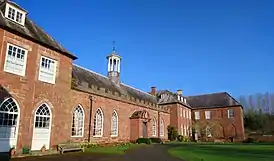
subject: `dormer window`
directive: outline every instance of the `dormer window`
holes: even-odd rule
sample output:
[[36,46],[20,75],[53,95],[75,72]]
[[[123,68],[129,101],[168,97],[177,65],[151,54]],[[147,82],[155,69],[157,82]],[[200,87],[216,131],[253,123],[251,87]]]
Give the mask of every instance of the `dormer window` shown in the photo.
[[26,11],[23,10],[17,7],[12,5],[12,4],[7,3],[6,5],[5,16],[6,18],[19,24],[24,26],[25,23]]

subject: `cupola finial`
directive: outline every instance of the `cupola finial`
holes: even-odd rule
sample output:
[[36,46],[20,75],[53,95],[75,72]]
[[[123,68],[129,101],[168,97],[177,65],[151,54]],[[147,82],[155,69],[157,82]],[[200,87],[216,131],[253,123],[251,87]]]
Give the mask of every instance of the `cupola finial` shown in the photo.
[[116,43],[114,39],[113,43],[112,41],[113,45],[112,52],[115,53],[116,53],[116,45],[115,47]]

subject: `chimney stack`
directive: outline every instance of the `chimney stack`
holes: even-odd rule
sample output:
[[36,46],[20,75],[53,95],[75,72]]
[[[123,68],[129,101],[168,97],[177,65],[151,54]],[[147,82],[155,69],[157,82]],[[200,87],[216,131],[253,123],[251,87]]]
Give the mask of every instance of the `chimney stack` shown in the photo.
[[180,95],[182,95],[182,90],[180,88],[178,91],[177,89],[177,94]]
[[155,96],[156,96],[156,87],[151,87],[151,94]]

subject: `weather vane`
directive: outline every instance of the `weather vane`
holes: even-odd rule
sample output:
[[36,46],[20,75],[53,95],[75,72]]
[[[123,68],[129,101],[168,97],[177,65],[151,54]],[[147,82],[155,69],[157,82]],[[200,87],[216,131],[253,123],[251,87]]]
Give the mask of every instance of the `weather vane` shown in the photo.
[[114,53],[116,50],[115,43],[117,42],[113,41],[112,44],[113,42],[113,49],[112,49]]

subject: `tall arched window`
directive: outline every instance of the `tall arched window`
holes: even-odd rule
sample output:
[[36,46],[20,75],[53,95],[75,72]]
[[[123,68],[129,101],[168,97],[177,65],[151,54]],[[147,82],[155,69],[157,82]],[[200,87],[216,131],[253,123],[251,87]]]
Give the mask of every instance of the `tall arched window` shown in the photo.
[[152,136],[155,136],[153,137],[157,136],[157,129],[156,131],[157,127],[156,124],[157,124],[156,120],[154,117],[152,124]]
[[94,130],[93,135],[96,137],[102,137],[103,135],[103,113],[101,109],[98,109],[95,114],[94,123]]
[[73,115],[72,126],[72,136],[77,137],[82,137],[84,132],[84,112],[83,108],[79,105],[74,109]]
[[50,123],[50,112],[48,106],[44,103],[40,106],[39,106],[35,114],[35,128],[47,129],[51,128],[49,127]]
[[2,139],[9,138],[16,138],[17,125],[19,114],[19,108],[15,102],[12,98],[9,98],[5,100],[0,105],[0,138],[4,138]]
[[164,136],[164,121],[165,120],[161,119],[160,124],[160,136]]
[[116,111],[115,110],[112,114],[111,127],[111,136],[118,136],[118,115]]

